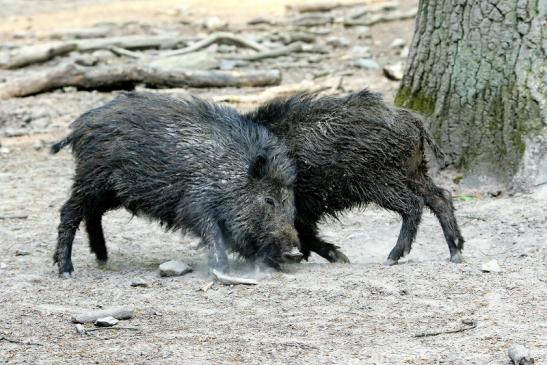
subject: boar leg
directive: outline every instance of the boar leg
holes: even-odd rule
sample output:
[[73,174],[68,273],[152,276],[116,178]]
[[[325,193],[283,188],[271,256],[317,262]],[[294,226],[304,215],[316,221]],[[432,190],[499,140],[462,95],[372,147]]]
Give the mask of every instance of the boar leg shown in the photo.
[[215,270],[224,273],[228,272],[229,267],[228,260],[226,252],[226,243],[219,225],[215,223],[210,225],[206,228],[202,238],[207,244],[209,252],[209,266],[211,270]]
[[396,211],[402,216],[402,225],[396,245],[391,251],[384,265],[389,266],[396,264],[400,258],[406,255],[410,252],[412,243],[416,235],[423,211],[424,199],[416,195],[409,189],[405,188],[397,191],[387,192],[384,194],[381,206],[388,209]]
[[308,259],[312,250],[330,262],[333,263],[337,262],[342,263],[348,263],[350,262],[346,255],[339,250],[339,247],[323,240],[318,235],[318,230],[316,224],[310,223],[303,223],[297,220],[295,223],[295,227],[298,233],[301,245],[301,249],[304,259]]
[[58,229],[58,238],[56,250],[54,256],[54,261],[58,266],[59,273],[65,277],[70,277],[70,275],[74,270],[73,265],[71,260],[72,248],[75,233],[83,217],[80,199],[73,194],[63,206],[61,210],[61,220]]
[[440,223],[450,251],[450,261],[454,263],[462,263],[461,250],[463,249],[464,241],[457,223],[454,213],[454,209],[450,192],[447,191],[434,185],[432,181],[428,179],[427,189],[423,194],[426,204],[433,212],[437,217]]
[[85,216],[86,228],[88,235],[91,252],[95,253],[97,260],[102,262],[106,262],[108,258],[108,255],[102,227],[102,213],[96,213],[86,217]]
[[89,241],[90,248],[100,262],[106,262],[108,259],[108,255],[102,225],[102,217],[105,212],[119,206],[119,202],[116,198],[114,193],[110,192],[103,192],[86,199],[86,214],[84,218]]

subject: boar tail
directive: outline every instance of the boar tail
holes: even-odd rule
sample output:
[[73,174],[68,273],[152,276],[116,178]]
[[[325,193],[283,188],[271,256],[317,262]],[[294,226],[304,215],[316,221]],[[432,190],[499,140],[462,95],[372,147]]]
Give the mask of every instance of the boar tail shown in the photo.
[[72,142],[72,139],[70,134],[69,136],[68,136],[61,140],[51,146],[50,151],[52,154],[56,154],[57,153],[63,148]]
[[430,134],[424,129],[421,130],[422,138],[425,140],[432,150],[434,154],[437,159],[444,160],[445,156],[444,154],[438,145],[432,138]]
[[429,133],[424,126],[423,118],[417,115],[413,115],[416,117],[414,119],[416,127],[419,129],[421,138],[422,138],[422,143],[425,141],[431,148],[436,158],[440,160],[444,160],[445,156],[444,154],[438,145],[433,139]]

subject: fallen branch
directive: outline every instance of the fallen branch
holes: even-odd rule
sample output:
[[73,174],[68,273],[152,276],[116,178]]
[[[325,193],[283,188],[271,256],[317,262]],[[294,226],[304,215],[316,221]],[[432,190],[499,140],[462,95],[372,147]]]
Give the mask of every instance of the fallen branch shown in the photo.
[[127,330],[138,331],[142,330],[140,328],[132,327],[125,327],[114,326],[110,327],[103,327],[91,328],[87,328],[86,327],[85,332],[89,332],[107,330]]
[[[298,5],[292,4],[286,5],[286,8],[300,13],[313,12],[327,12],[343,6],[344,4],[338,2],[332,1],[318,1],[318,2],[299,4]],[[351,4],[353,6],[361,5],[363,2]]]
[[355,13],[350,16],[351,19],[357,19],[367,14],[376,13],[390,10],[394,10],[398,8],[398,2],[396,1],[390,2],[392,1],[390,1],[378,4],[371,4],[364,9]]
[[98,50],[99,49],[108,49],[112,47],[117,47],[125,49],[157,49],[174,48],[181,44],[186,44],[188,40],[177,36],[161,36],[138,35],[134,36],[124,36],[105,38],[96,38],[84,39],[75,41],[77,45],[77,50],[82,52]]
[[325,25],[332,24],[334,20],[334,17],[328,15],[316,14],[309,14],[301,16],[291,19],[287,23],[295,26],[306,27],[321,26]]
[[22,47],[10,52],[6,62],[0,64],[0,68],[9,69],[14,69],[23,67],[35,63],[43,62],[51,59],[57,56],[65,54],[74,50],[77,48],[77,44],[73,42],[56,42],[58,43],[53,43],[37,45],[27,46]]
[[317,12],[326,12],[334,10],[340,8],[348,8],[362,6],[368,6],[364,13],[374,12],[393,9],[398,6],[398,2],[394,2],[388,1],[383,3],[377,4],[372,4],[368,1],[360,1],[348,3],[342,3],[334,1],[319,1],[317,2],[308,3],[297,5],[290,4],[285,7],[290,10],[296,11],[300,13]]
[[223,57],[230,59],[234,59],[251,61],[255,61],[264,59],[269,58],[274,58],[287,55],[293,53],[307,52],[312,53],[326,53],[329,51],[327,49],[317,46],[301,43],[303,42],[295,42],[286,46],[277,48],[270,50],[258,53],[247,55],[227,55]]
[[49,43],[29,46],[24,46],[11,51],[4,57],[6,61],[0,63],[0,68],[9,69],[14,69],[49,60],[57,56],[63,55],[76,50],[82,52],[87,52],[102,49],[108,49],[120,54],[137,58],[135,54],[126,50],[131,49],[168,48],[173,48],[182,43],[186,44],[187,40],[172,36],[119,36],[121,37],[83,39],[71,41]]
[[12,216],[0,216],[0,220],[6,219],[27,219],[28,217],[28,215],[14,215]]
[[119,56],[124,56],[136,59],[141,59],[145,57],[144,55],[139,53],[130,51],[126,49],[114,46],[108,48],[106,48],[110,50],[115,54]]
[[85,67],[71,63],[58,66],[51,70],[39,72],[0,84],[0,100],[37,94],[68,86],[84,89],[119,88],[125,88],[129,85],[133,87],[136,83],[143,83],[156,87],[234,87],[279,85],[282,73],[278,70],[225,71],[211,70],[206,71],[202,70],[173,70],[149,67],[145,65],[130,64],[108,65],[96,67]]
[[224,274],[216,270],[212,270],[212,274],[215,280],[216,280],[222,284],[227,285],[239,285],[237,284],[246,285],[257,285],[258,283],[255,279],[236,277]]
[[22,341],[11,339],[7,337],[3,336],[0,336],[0,341],[4,341],[15,344],[27,345],[42,346],[44,345],[40,343],[36,343],[28,341]]
[[181,70],[150,68],[142,68],[140,71],[142,77],[140,81],[154,86],[163,87],[178,87],[185,86],[198,88],[207,87],[242,87],[278,85],[281,81],[281,72],[275,69],[269,70],[226,71],[218,70]]
[[446,330],[434,332],[427,332],[414,335],[414,337],[418,338],[429,337],[435,336],[443,334],[451,334],[458,333],[470,330],[476,328],[476,322],[467,322],[468,326],[457,329],[451,330]]
[[417,7],[405,12],[394,12],[386,14],[379,14],[370,16],[368,19],[361,20],[345,19],[341,22],[346,26],[368,26],[380,23],[414,18],[417,13]]
[[165,57],[190,53],[197,51],[206,47],[214,43],[223,44],[233,44],[237,46],[249,48],[259,52],[263,52],[267,49],[255,42],[236,35],[231,33],[223,32],[217,32],[219,33],[214,33],[207,37],[185,48],[163,53],[161,56]]

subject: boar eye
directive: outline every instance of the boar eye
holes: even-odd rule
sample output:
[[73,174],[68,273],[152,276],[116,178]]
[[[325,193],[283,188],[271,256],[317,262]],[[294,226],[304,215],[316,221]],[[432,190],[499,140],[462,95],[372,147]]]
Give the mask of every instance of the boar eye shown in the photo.
[[265,202],[269,205],[273,207],[275,207],[275,202],[273,198],[271,197],[266,197],[265,200]]

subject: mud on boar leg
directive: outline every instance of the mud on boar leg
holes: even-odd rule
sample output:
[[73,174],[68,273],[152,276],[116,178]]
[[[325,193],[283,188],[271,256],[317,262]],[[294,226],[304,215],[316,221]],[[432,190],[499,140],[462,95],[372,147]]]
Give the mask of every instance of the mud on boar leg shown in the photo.
[[327,260],[332,263],[338,262],[339,263],[348,263],[350,262],[346,255],[339,250],[340,247],[322,240],[318,235],[318,230],[316,224],[311,223],[307,223],[295,222],[295,227],[298,233],[301,244],[301,248],[303,256],[303,259],[308,259],[312,251],[316,253]]
[[71,258],[73,240],[74,240],[75,233],[83,217],[80,206],[76,198],[73,195],[64,205],[61,210],[61,221],[58,227],[58,238],[57,247],[54,256],[54,261],[58,266],[59,273],[65,277],[69,277],[74,270]]
[[424,193],[425,203],[433,212],[437,217],[440,223],[450,251],[450,261],[454,263],[462,263],[461,251],[464,245],[464,240],[459,229],[454,213],[454,209],[450,192],[436,186],[429,180],[428,189]]
[[227,258],[225,241],[221,230],[218,224],[213,224],[207,228],[205,233],[202,238],[203,241],[207,242],[209,253],[209,267],[211,271],[216,270],[222,273],[227,273],[229,269],[228,258]]
[[396,244],[388,256],[388,258],[384,263],[384,265],[389,266],[395,265],[401,257],[405,256],[410,252],[412,243],[414,241],[421,219],[423,211],[424,201],[421,197],[418,197],[409,191],[404,194],[408,194],[405,199],[402,199],[397,202],[401,204],[407,203],[403,211],[401,208],[393,209],[399,212],[402,217],[402,225],[398,239]]

